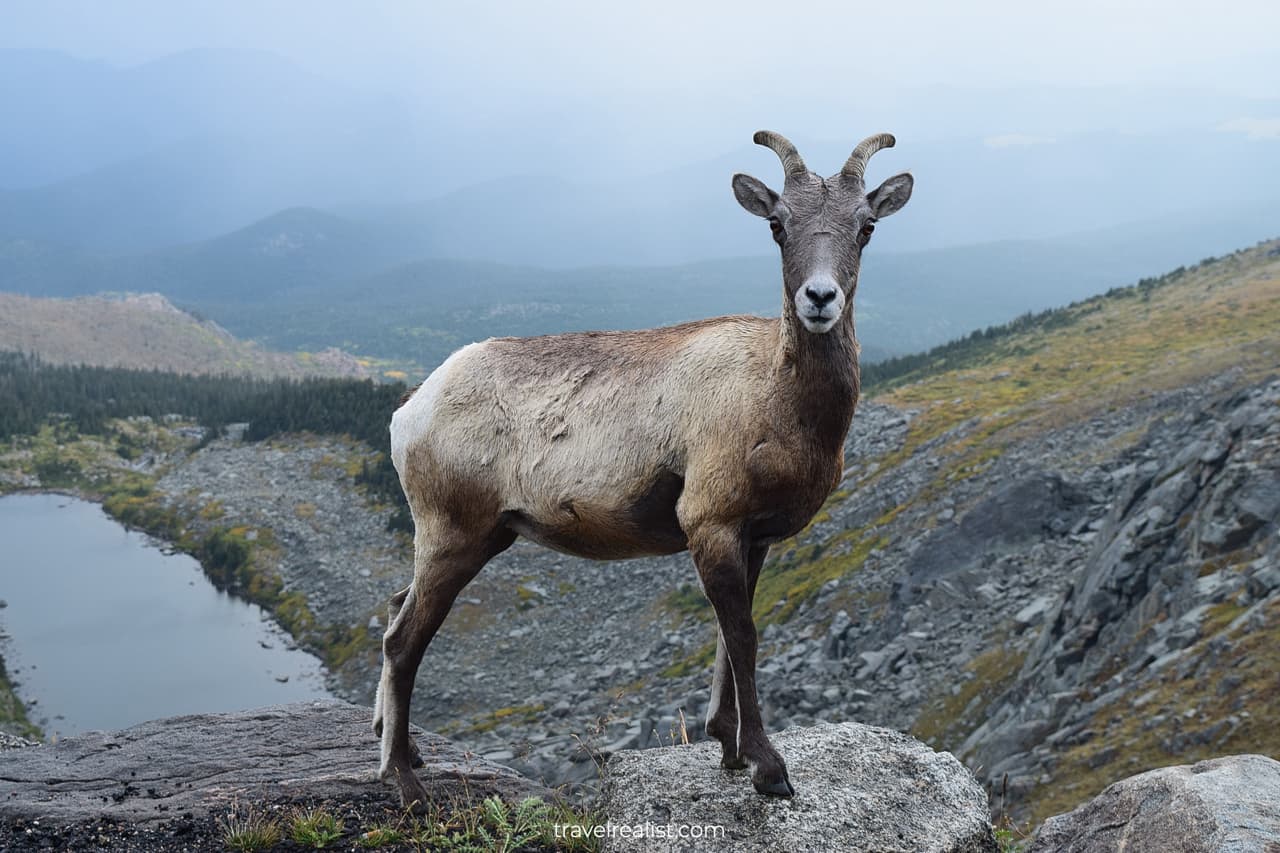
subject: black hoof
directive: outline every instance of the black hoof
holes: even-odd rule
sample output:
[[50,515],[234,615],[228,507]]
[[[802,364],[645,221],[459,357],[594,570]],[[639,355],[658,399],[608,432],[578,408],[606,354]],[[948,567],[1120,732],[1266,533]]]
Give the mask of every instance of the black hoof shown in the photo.
[[721,763],[722,769],[729,770],[739,770],[747,768],[748,764],[742,757],[735,757],[723,756]]
[[790,797],[794,795],[794,789],[787,778],[783,777],[782,779],[769,782],[761,780],[753,783],[757,792],[769,796],[786,797]]

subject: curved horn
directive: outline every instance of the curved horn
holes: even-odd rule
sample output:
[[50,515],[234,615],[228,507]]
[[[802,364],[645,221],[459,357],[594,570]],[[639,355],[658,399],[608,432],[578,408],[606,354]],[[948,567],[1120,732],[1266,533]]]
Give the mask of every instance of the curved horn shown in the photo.
[[867,138],[860,142],[849,157],[841,171],[841,174],[855,179],[861,182],[864,180],[864,174],[866,165],[871,156],[882,149],[893,147],[896,141],[892,134],[882,133]]
[[794,145],[782,135],[772,131],[757,131],[752,138],[755,143],[769,148],[777,154],[782,163],[786,176],[807,174],[808,170]]

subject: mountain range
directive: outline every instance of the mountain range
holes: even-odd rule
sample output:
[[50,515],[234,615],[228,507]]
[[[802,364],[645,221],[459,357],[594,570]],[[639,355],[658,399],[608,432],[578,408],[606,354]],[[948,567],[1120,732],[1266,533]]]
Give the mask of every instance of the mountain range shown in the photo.
[[[561,269],[487,261],[416,257],[417,245],[390,229],[314,209],[292,208],[210,240],[129,255],[108,256],[16,240],[0,249],[0,288],[36,296],[76,296],[102,292],[160,292],[180,305],[273,349],[318,351],[334,345],[420,374],[469,341],[496,335],[528,335],[589,328],[638,328],[727,313],[777,314],[781,297],[777,256],[757,255],[666,266],[601,266]],[[869,360],[921,350],[1015,316],[1134,282],[1147,271],[1192,263],[1244,241],[1260,240],[1280,217],[1280,203],[1214,212],[1194,221],[1176,217],[1049,239],[1006,241],[916,252],[884,251],[874,242],[866,254],[857,301],[860,334]]]

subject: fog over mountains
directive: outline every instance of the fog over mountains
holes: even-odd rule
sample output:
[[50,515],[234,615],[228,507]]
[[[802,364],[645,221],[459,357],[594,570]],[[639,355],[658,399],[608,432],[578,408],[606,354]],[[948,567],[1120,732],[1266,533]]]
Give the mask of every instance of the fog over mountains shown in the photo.
[[[607,98],[578,91],[538,111],[503,89],[489,102],[465,104],[441,87],[415,97],[389,80],[386,92],[337,81],[264,50],[199,49],[125,66],[40,50],[0,50],[0,145],[0,289],[35,295],[71,295],[104,291],[159,291],[271,346],[317,348],[332,345],[428,365],[471,336],[669,322],[732,311],[776,312],[777,258],[765,227],[734,203],[728,181],[736,170],[782,185],[776,157],[749,142],[757,125],[771,125],[793,137],[812,168],[835,173],[858,137],[882,129],[896,132],[900,144],[872,162],[870,181],[910,169],[918,180],[910,208],[881,227],[866,259],[859,311],[869,354],[906,351],[1272,236],[1280,229],[1280,125],[1280,99],[1187,90],[1114,87],[965,89],[940,86],[834,91],[826,104],[815,92],[717,101],[713,121],[694,93],[671,93],[667,123],[656,126],[630,90]],[[391,331],[379,320],[390,311],[405,322]]]

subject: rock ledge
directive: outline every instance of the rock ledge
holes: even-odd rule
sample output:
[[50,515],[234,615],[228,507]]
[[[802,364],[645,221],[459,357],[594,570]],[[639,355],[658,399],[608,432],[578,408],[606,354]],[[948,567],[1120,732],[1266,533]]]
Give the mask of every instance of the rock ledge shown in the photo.
[[[93,732],[45,745],[0,752],[0,822],[41,819],[67,824],[106,818],[138,824],[169,820],[183,813],[198,817],[224,812],[237,802],[307,802],[322,799],[347,800],[377,796],[394,803],[395,793],[377,779],[378,745],[370,730],[371,710],[334,700],[276,706],[236,713],[182,716],[148,722],[119,732]],[[413,729],[426,765],[417,771],[430,792],[443,800],[496,794],[513,801],[528,796],[552,797],[551,792],[508,769],[466,753],[443,737]]]

